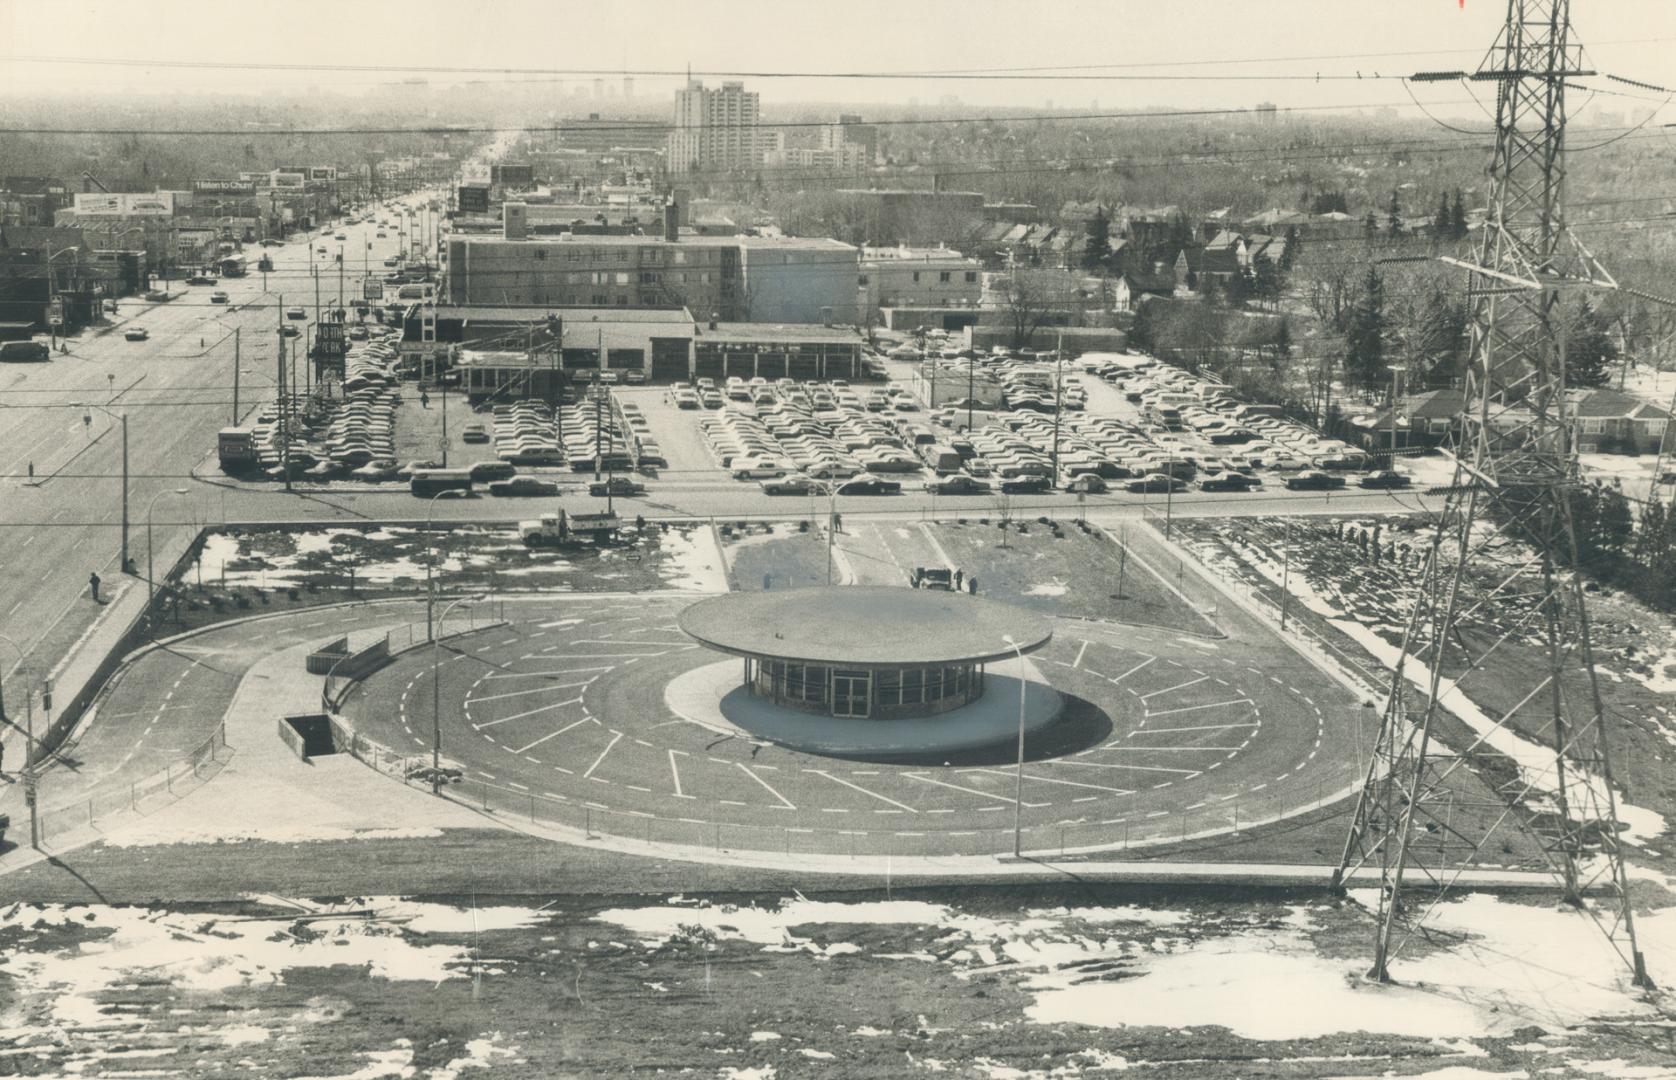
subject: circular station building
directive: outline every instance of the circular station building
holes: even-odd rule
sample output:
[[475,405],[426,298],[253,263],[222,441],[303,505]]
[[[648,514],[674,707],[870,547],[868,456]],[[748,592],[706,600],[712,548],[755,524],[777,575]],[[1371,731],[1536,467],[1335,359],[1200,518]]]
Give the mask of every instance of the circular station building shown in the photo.
[[[708,648],[744,659],[715,695],[734,704],[734,723],[777,741],[837,749],[884,749],[900,741],[883,735],[883,728],[922,727],[921,736],[900,742],[904,746],[954,746],[989,741],[1015,728],[1020,682],[1030,681],[1021,658],[1049,643],[1053,632],[1047,619],[1007,604],[953,592],[895,587],[847,586],[730,593],[695,603],[678,616],[681,630]],[[1037,681],[1030,697],[1031,728],[1057,713],[1057,695]],[[985,709],[985,690],[1000,682],[1014,688],[1011,695],[994,695]],[[984,712],[996,713],[990,722],[961,722]],[[828,718],[825,723],[811,721],[809,713]]]

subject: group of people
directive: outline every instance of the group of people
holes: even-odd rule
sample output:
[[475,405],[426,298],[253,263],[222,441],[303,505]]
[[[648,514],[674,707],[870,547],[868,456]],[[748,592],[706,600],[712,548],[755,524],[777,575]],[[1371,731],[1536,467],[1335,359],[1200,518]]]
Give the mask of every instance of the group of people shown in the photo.
[[952,583],[952,591],[959,592],[964,587],[972,596],[977,594],[977,580],[975,576],[967,577],[961,568],[954,569],[951,576],[947,571],[929,571],[924,567],[915,567],[910,579],[911,588],[934,588],[943,586],[947,583]]

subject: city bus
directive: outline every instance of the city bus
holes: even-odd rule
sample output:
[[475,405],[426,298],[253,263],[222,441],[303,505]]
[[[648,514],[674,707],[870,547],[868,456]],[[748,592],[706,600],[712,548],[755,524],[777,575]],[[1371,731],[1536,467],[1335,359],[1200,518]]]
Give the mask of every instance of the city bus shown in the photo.
[[221,258],[219,262],[219,269],[222,277],[242,277],[247,275],[247,264],[246,257],[240,253]]
[[457,490],[468,493],[473,491],[472,471],[468,468],[452,469],[416,469],[411,476],[410,488],[413,495],[421,497],[430,497],[444,491]]

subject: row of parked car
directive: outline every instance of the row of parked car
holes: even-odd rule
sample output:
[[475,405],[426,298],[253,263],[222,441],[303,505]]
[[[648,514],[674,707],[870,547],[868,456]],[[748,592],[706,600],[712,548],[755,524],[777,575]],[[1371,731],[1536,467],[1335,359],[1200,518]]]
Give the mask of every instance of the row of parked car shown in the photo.
[[270,477],[283,480],[288,468],[292,478],[381,480],[391,478],[396,470],[394,435],[396,409],[401,400],[396,350],[385,340],[353,345],[345,358],[342,402],[294,401],[291,412],[291,435],[288,454],[284,443],[278,405],[259,413],[253,434],[259,462]]

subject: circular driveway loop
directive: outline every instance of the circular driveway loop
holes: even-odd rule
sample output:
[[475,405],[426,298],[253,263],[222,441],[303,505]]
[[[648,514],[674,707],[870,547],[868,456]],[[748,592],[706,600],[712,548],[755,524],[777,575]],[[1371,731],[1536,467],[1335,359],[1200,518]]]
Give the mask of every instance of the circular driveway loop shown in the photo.
[[[718,658],[680,633],[675,616],[689,600],[600,598],[545,602],[539,616],[518,611],[514,624],[461,638],[442,654],[440,694],[444,756],[474,781],[615,813],[681,822],[953,838],[1012,827],[1016,752],[1009,745],[940,760],[863,760],[819,756],[715,732],[673,714],[663,700],[668,679]],[[1040,673],[1067,698],[1067,718],[1028,745],[1023,787],[1024,826],[1132,826],[1237,800],[1270,813],[1310,802],[1343,780],[1346,760],[1328,761],[1327,716],[1306,691],[1239,661],[1238,646],[1226,642],[1189,651],[1170,635],[1058,619],[1054,642],[1032,658]],[[431,653],[421,648],[371,678],[352,702],[353,718],[366,735],[418,756],[430,751],[433,718]]]

